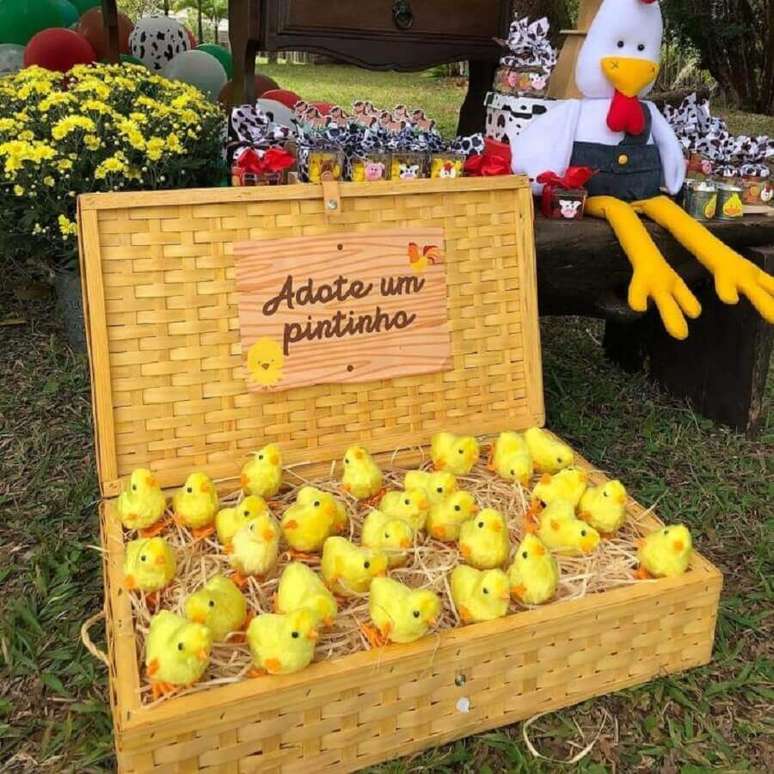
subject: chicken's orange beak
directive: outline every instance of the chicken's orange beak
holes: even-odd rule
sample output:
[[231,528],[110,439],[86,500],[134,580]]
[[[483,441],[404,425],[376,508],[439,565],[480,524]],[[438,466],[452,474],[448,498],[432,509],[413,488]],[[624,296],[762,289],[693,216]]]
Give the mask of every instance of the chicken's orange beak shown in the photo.
[[479,512],[480,510],[479,505],[478,507],[475,503],[471,508],[471,513],[475,514]]
[[498,521],[493,521],[490,525],[491,530],[495,532],[496,533],[500,533],[502,530],[502,526],[500,522]]
[[330,518],[333,518],[336,514],[336,509],[335,505],[331,502],[326,504],[324,509],[325,515]]
[[435,617],[431,617],[428,621],[429,626],[434,628],[437,624],[437,618]]
[[269,456],[269,461],[271,465],[275,466],[279,464],[279,456],[276,452],[272,452]]
[[386,568],[381,568],[376,571],[375,576],[378,577],[385,577],[387,574]]
[[205,494],[209,494],[211,491],[211,487],[209,483],[207,482],[202,482],[199,487],[201,493]]
[[506,600],[510,598],[510,594],[509,590],[505,589],[498,597],[502,600]]
[[595,539],[589,537],[582,540],[580,544],[581,550],[585,553],[589,553],[594,550],[596,546]]
[[676,553],[681,553],[684,549],[684,542],[680,539],[676,539],[678,540],[673,541],[672,545],[673,549]]
[[626,502],[626,495],[622,493],[620,493],[616,496],[616,500],[620,505],[624,505]]
[[202,612],[196,612],[191,616],[191,620],[202,625],[206,624],[206,615]]
[[313,629],[308,632],[308,639],[312,640],[313,642],[317,640],[319,636],[319,632],[315,629]]
[[161,566],[165,566],[166,562],[165,558],[163,554],[159,554],[156,558],[154,562],[156,565]]
[[146,485],[151,488],[155,488],[157,485],[157,481],[155,477],[153,476],[149,476],[147,477],[146,478]]
[[534,552],[538,557],[545,555],[545,551],[546,551],[543,545],[538,545],[534,547]]
[[206,661],[209,657],[209,652],[205,649],[203,648],[199,650],[197,654],[197,658],[201,661]]
[[446,466],[446,460],[442,457],[440,457],[433,461],[434,469],[438,471],[443,470]]
[[265,542],[271,542],[274,538],[274,532],[270,528],[266,528],[262,533],[262,537]]
[[240,476],[240,485],[242,489],[247,489],[248,483],[248,478],[246,474],[242,473]]
[[645,59],[614,56],[610,56],[601,58],[601,65],[604,75],[617,91],[628,97],[635,97],[647,86],[656,79],[659,69],[658,63]]
[[127,589],[132,590],[137,588],[137,584],[134,576],[130,574],[125,577],[124,584]]
[[428,500],[423,498],[419,501],[418,506],[420,510],[427,510],[429,507],[429,502]]
[[404,549],[407,549],[411,547],[411,541],[407,538],[403,538],[400,543],[400,547]]

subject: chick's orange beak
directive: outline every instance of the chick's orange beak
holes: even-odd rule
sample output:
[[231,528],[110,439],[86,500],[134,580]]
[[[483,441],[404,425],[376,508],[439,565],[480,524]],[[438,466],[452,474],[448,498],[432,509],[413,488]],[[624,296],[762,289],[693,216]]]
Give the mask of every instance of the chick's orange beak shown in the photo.
[[596,541],[592,538],[589,537],[582,540],[580,544],[581,550],[585,553],[589,553],[593,551],[596,547]]
[[270,464],[275,466],[279,464],[279,455],[275,452],[274,452],[269,455],[269,460]]
[[146,485],[149,487],[154,488],[157,486],[157,482],[156,478],[152,476],[148,476],[147,478],[146,476]]
[[497,521],[493,521],[492,523],[491,521],[490,527],[495,533],[499,533],[502,531],[502,527],[501,523]]
[[197,654],[197,658],[201,661],[205,661],[209,658],[209,654],[207,650],[203,648],[199,650]]
[[645,59],[614,56],[609,56],[601,59],[601,65],[604,75],[617,91],[628,97],[635,97],[647,86],[655,80],[659,71],[659,64],[655,62]]
[[534,549],[534,553],[539,557],[544,555],[545,553],[545,548],[541,545],[536,545]]
[[418,506],[420,510],[427,510],[429,507],[429,501],[423,498],[418,502]]
[[189,617],[193,622],[198,623],[203,625],[206,624],[206,615],[201,611],[197,611]]
[[211,485],[207,482],[202,482],[199,487],[201,493],[205,494],[209,494],[211,490]]
[[411,541],[407,538],[403,538],[400,542],[400,547],[404,549],[407,549],[411,547]]
[[313,629],[308,632],[308,639],[315,641],[318,639],[319,635],[318,631],[315,629]]
[[616,496],[616,500],[620,505],[624,505],[626,502],[626,497],[627,496],[622,493],[620,493]]
[[684,542],[678,538],[677,540],[673,541],[672,545],[673,549],[676,553],[681,553],[684,549]]
[[159,566],[164,566],[166,563],[164,555],[159,554],[155,559],[154,563]]
[[262,537],[265,542],[271,542],[274,538],[274,533],[271,529],[267,528],[262,532]]
[[499,596],[501,600],[506,600],[510,598],[510,594],[509,590],[504,590]]
[[137,587],[136,581],[133,575],[129,574],[125,578],[124,584],[127,589],[132,590]]
[[479,512],[480,510],[479,506],[478,506],[474,504],[470,509],[471,513],[475,514]]

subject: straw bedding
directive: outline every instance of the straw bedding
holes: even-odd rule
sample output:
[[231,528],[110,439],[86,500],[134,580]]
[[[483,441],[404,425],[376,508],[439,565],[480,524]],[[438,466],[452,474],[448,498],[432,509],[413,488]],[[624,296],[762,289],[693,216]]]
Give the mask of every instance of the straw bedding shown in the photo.
[[[635,517],[629,512],[625,524],[614,537],[602,540],[598,549],[591,555],[580,557],[557,556],[561,572],[560,584],[554,604],[636,582],[633,575],[637,562],[635,541],[649,531],[643,524],[648,512]],[[196,542],[187,530],[172,524],[164,535],[177,553],[177,576],[160,594],[157,609],[168,609],[182,615],[184,599],[217,573],[230,574],[232,569],[215,536]],[[420,533],[405,566],[390,570],[390,576],[412,587],[431,588],[441,597],[444,606],[436,630],[462,625],[452,602],[448,577],[452,569],[462,561],[455,543],[447,544]],[[499,479],[480,462],[469,475],[458,477],[458,486],[472,492],[480,508],[491,507],[500,511],[507,519],[512,547],[511,557],[523,535],[523,518],[529,503],[529,492],[518,485]],[[372,647],[360,628],[369,622],[367,593],[340,602],[338,616],[333,627],[320,632],[314,661],[345,656]],[[211,664],[200,682],[175,694],[182,695],[245,679],[252,666],[249,649],[242,636],[232,636],[230,641],[213,643]],[[309,482],[293,469],[285,469],[285,488],[269,504],[278,520],[284,509],[293,502],[299,487],[310,483],[339,497],[347,503],[350,516],[349,538],[358,544],[362,523],[370,508],[342,492],[337,478],[341,471],[332,465],[330,476]],[[250,578],[244,590],[250,610],[256,614],[272,611],[272,600],[282,570],[291,559],[289,553],[281,550],[279,564],[269,576],[262,579]],[[144,664],[144,643],[152,612],[142,594],[133,593],[131,597],[135,624],[138,634],[139,663]],[[405,470],[393,464],[385,472],[385,486],[389,489],[401,489]],[[222,498],[221,507],[233,505],[243,498],[241,491]],[[152,704],[150,688],[146,680],[140,690],[143,703]],[[517,614],[529,607],[519,602],[511,601],[508,614]],[[313,569],[319,570],[319,557],[308,562]],[[127,540],[136,536],[132,533],[127,533]]]

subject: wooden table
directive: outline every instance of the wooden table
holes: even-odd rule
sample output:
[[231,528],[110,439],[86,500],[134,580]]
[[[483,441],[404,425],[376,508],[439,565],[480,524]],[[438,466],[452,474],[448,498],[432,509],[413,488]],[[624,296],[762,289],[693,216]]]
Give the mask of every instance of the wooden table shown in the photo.
[[[699,320],[689,322],[690,335],[683,343],[667,335],[655,309],[642,316],[632,311],[625,301],[632,269],[607,223],[589,218],[575,223],[544,219],[538,214],[535,227],[538,268],[539,307],[542,315],[584,315],[606,319],[604,346],[609,357],[631,372],[648,365],[651,376],[674,395],[689,399],[700,414],[752,435],[757,431],[771,352],[773,326],[766,324],[743,297],[735,307],[718,301],[708,272],[662,229],[648,222],[647,228],[667,260],[694,290],[704,309]],[[712,221],[708,226],[713,233],[769,272],[774,274],[774,216],[747,216],[735,222]]]
[[470,64],[469,90],[460,112],[458,133],[467,134],[482,131],[485,121],[484,96],[491,86],[502,49],[492,39],[506,37],[511,17],[511,0],[337,0],[325,3],[318,0],[232,0],[229,4],[229,30],[234,66],[235,94],[246,94],[247,101],[254,100],[255,57],[258,51],[294,50],[315,52],[368,69],[414,71],[449,62],[468,60]]

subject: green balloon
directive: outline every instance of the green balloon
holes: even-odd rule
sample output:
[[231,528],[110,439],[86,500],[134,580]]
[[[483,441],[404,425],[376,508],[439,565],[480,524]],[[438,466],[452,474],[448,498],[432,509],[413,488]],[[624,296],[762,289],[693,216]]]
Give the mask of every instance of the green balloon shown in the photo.
[[48,28],[62,27],[62,13],[60,8],[54,0],[0,0],[0,43],[11,43],[24,46],[36,33]]
[[61,19],[60,27],[70,28],[79,21],[80,13],[71,0],[50,0],[56,5],[59,10]]
[[144,62],[138,58],[130,54],[125,54],[121,53],[120,56],[120,61],[123,63],[127,63],[141,66],[146,67]]
[[76,8],[79,14],[79,16],[84,14],[88,10],[93,7],[101,5],[101,0],[69,0]]
[[197,50],[203,51],[215,57],[221,64],[226,72],[227,76],[229,80],[233,78],[233,62],[231,53],[225,47],[211,43],[205,43],[197,46]]

